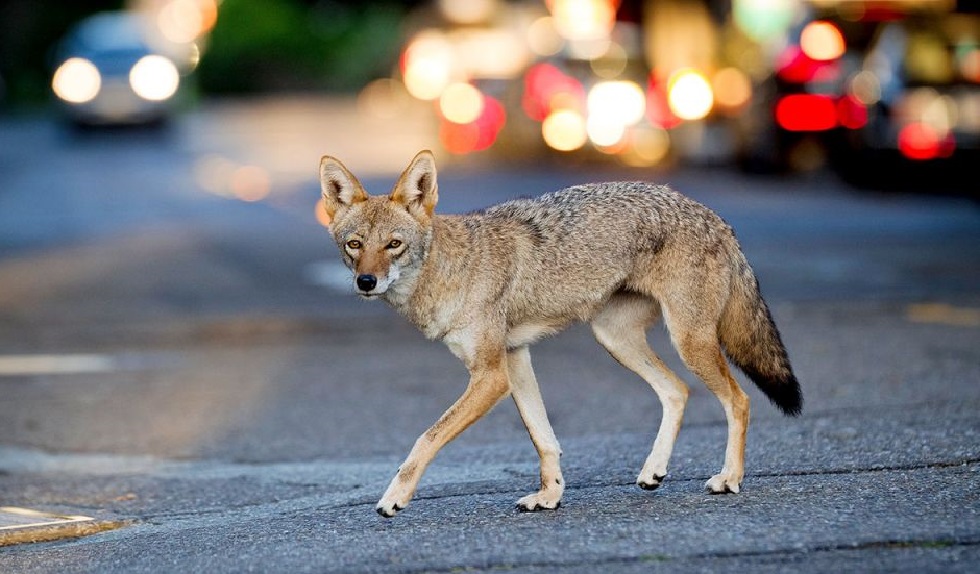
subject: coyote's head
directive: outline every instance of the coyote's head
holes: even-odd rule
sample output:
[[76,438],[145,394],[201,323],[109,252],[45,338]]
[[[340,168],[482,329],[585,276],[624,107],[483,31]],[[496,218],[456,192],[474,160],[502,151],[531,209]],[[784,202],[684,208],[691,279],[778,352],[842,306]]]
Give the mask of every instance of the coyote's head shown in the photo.
[[356,177],[338,160],[329,156],[322,157],[320,163],[320,179],[325,210],[330,219],[330,229],[346,264],[353,272],[356,292],[368,300],[383,295],[392,302],[404,300],[411,292],[431,241],[431,222],[438,195],[434,157],[430,151],[425,150],[418,153],[399,178],[389,196],[369,196]]

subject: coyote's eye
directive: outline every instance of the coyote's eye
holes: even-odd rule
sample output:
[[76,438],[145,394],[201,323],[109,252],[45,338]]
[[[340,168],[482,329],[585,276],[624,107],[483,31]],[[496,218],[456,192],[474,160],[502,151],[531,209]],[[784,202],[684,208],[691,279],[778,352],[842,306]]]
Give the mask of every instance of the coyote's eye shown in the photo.
[[390,249],[395,249],[399,248],[402,244],[402,241],[395,239],[393,239],[388,243],[387,248]]
[[346,245],[349,249],[353,250],[357,250],[361,248],[363,246],[362,245],[361,241],[354,239],[347,241]]

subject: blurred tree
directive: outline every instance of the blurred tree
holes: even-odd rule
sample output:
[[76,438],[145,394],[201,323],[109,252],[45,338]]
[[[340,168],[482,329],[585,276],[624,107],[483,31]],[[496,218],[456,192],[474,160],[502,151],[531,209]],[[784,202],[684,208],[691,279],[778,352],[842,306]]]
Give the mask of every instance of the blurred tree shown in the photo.
[[218,19],[197,72],[200,90],[207,93],[236,93],[324,89],[339,91],[356,89],[371,79],[389,74],[396,61],[400,39],[400,24],[405,8],[402,2],[304,2],[300,0],[223,0]]

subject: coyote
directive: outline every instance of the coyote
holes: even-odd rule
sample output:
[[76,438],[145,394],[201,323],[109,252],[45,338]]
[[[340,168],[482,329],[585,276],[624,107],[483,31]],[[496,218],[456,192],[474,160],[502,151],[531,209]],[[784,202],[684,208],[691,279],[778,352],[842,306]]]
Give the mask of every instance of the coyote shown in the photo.
[[760,294],[757,281],[729,225],[708,208],[662,185],[639,182],[610,182],[574,186],[531,199],[516,199],[467,215],[436,215],[437,175],[433,154],[425,149],[417,154],[387,196],[369,196],[355,176],[337,158],[323,156],[319,168],[324,210],[331,220],[330,228],[346,266],[352,270],[355,290],[363,299],[383,299],[433,340],[441,340],[465,365],[471,375],[465,392],[416,442],[375,508],[380,515],[390,518],[409,504],[422,474],[439,450],[508,395],[512,396],[540,458],[540,490],[517,500],[517,508],[526,511],[559,508],[565,486],[559,462],[561,450],[547,416],[530,360],[529,345],[579,320],[590,323],[597,341],[623,366],[633,371],[652,387],[662,404],[662,419],[656,438],[635,483],[651,491],[663,482],[688,396],[688,388],[647,345],[646,330],[661,317],[683,362],[720,399],[728,422],[727,445],[722,470],[705,483],[709,493],[738,493],[742,479],[749,399],[732,376],[724,356],[745,373],[780,410],[793,417],[801,412],[802,395],[777,329]]

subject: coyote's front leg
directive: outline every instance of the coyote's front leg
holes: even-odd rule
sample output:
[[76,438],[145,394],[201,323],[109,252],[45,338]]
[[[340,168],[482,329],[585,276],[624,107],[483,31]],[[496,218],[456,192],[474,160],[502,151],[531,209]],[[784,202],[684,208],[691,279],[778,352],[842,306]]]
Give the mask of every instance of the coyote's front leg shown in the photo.
[[392,517],[400,510],[407,506],[425,469],[440,449],[486,413],[507,394],[509,389],[504,357],[502,351],[495,359],[470,369],[471,375],[469,384],[462,396],[442,415],[436,423],[420,436],[376,507],[378,513],[385,517]]
[[521,498],[517,503],[518,510],[529,511],[559,508],[564,490],[564,484],[559,461],[561,450],[548,418],[534,373],[532,369],[528,347],[524,346],[508,352],[508,368],[512,396],[540,458],[540,477],[541,487],[539,491]]

